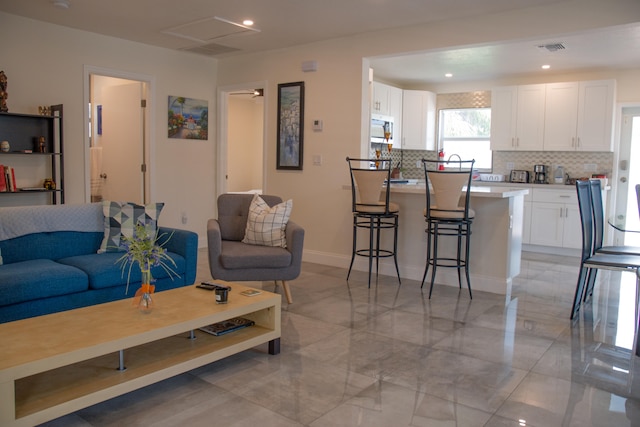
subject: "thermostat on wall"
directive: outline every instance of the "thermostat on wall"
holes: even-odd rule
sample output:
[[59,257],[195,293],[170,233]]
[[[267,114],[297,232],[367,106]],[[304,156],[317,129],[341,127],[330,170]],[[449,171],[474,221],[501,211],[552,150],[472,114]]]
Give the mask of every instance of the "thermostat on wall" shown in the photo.
[[313,122],[313,130],[316,131],[322,131],[323,127],[323,121],[318,119],[314,119]]

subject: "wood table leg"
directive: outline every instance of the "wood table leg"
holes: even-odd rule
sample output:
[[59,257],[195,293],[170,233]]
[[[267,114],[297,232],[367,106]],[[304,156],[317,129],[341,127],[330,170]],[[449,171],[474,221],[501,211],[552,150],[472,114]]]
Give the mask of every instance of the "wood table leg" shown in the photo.
[[268,342],[268,353],[271,355],[276,355],[280,353],[280,338],[278,338]]

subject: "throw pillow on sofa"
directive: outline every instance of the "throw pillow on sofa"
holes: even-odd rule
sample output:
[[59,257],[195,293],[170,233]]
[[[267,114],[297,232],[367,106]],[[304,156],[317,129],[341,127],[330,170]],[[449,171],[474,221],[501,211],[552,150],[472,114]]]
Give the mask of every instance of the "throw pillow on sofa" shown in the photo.
[[133,236],[136,224],[144,224],[148,234],[155,236],[157,232],[157,220],[165,203],[154,203],[146,205],[140,205],[128,202],[103,201],[104,227],[104,238],[97,253],[124,251],[122,239],[123,235],[129,237]]
[[285,229],[291,213],[292,207],[292,201],[291,199],[271,207],[258,195],[254,195],[253,199],[250,206],[244,238],[242,242],[247,244],[280,247],[286,248],[286,240]]

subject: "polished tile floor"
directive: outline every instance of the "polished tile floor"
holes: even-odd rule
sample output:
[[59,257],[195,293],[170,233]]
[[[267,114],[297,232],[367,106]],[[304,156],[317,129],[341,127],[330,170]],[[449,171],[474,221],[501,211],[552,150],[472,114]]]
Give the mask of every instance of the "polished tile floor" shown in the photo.
[[[399,287],[395,278],[382,276],[367,290],[366,273],[355,272],[347,285],[345,269],[305,263],[300,278],[291,282],[294,304],[283,303],[282,353],[269,356],[265,345],[52,421],[46,426],[231,426],[235,427],[304,426],[318,427],[355,426],[640,426],[640,359],[632,356],[635,278],[631,273],[602,272],[592,303],[586,305],[575,322],[568,320],[578,266],[578,259],[525,253],[520,276],[515,280],[512,300],[507,305],[502,296],[476,291],[471,302],[466,289],[438,285],[429,301],[417,282],[406,280]],[[199,280],[209,278],[205,251],[200,250]],[[255,283],[251,285],[273,291],[272,283]]]

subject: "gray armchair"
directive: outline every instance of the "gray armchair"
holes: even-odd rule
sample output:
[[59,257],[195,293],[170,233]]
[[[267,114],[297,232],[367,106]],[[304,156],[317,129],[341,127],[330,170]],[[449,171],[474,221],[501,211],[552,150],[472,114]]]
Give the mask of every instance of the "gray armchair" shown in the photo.
[[[273,280],[277,284],[281,280],[288,303],[292,303],[292,298],[289,286],[286,281],[295,279],[300,275],[304,237],[304,229],[290,220],[285,229],[287,248],[251,245],[242,242],[245,232],[249,209],[253,198],[253,194],[224,194],[219,196],[217,203],[218,207],[218,219],[209,219],[207,230],[209,261],[210,272],[213,278],[228,281],[268,281]],[[271,207],[283,201],[279,196],[261,195],[262,199]]]

